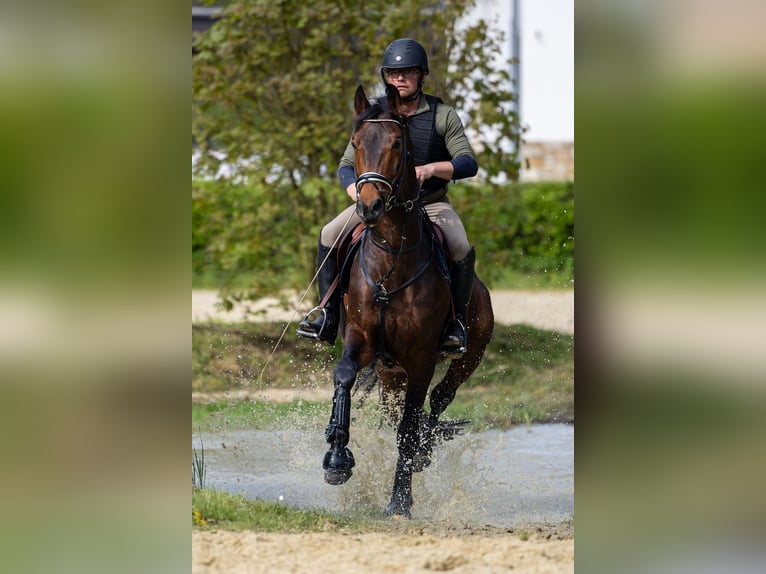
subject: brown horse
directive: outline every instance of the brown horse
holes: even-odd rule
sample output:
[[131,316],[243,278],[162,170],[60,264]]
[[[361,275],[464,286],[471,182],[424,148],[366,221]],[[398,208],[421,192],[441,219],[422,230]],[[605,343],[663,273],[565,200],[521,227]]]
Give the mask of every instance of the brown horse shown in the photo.
[[357,196],[356,210],[366,226],[357,255],[351,267],[348,289],[344,299],[345,326],[340,330],[344,343],[342,356],[334,371],[334,395],[332,411],[326,437],[331,446],[324,458],[325,480],[331,484],[343,484],[351,476],[354,459],[348,447],[350,426],[351,390],[361,369],[372,364],[380,383],[382,402],[393,422],[398,422],[397,434],[398,456],[391,499],[386,514],[409,517],[412,504],[412,473],[422,470],[429,464],[433,441],[439,435],[447,439],[456,426],[437,420],[453,399],[457,389],[471,374],[479,364],[492,333],[494,322],[489,291],[479,279],[475,278],[467,316],[469,337],[467,352],[452,361],[444,377],[430,392],[430,413],[426,414],[423,407],[437,363],[441,359],[439,349],[444,328],[451,315],[450,287],[444,271],[438,263],[431,225],[418,200],[418,186],[405,116],[401,113],[401,102],[397,89],[387,85],[387,111],[381,103],[370,104],[360,85],[355,94],[355,127],[351,142],[356,150]]

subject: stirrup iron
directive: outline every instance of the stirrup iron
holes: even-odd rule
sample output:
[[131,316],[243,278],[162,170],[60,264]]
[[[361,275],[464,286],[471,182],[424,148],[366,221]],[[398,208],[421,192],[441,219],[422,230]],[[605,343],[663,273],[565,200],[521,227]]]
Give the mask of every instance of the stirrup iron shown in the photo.
[[[325,307],[316,306],[307,313],[296,330],[297,334],[304,337],[314,339],[319,341],[327,325],[327,312]],[[301,328],[300,325],[304,323],[313,323],[319,317],[310,318],[318,312],[320,312],[323,320],[322,325],[318,332],[310,331]]]
[[[443,341],[440,351],[453,359],[461,356],[467,352],[468,334],[467,328],[464,322],[457,317],[452,324],[452,326],[458,325],[462,333],[462,344],[459,343],[455,346],[449,346],[447,343],[448,338]],[[456,337],[459,341],[460,338]]]

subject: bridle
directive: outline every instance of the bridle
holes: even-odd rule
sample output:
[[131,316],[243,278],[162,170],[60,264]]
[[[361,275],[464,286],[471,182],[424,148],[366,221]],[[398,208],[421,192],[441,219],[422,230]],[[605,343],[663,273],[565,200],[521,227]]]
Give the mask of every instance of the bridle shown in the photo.
[[361,123],[383,123],[385,122],[397,124],[402,132],[402,153],[397,172],[393,180],[377,172],[366,172],[357,177],[355,184],[358,196],[362,185],[368,183],[373,185],[385,203],[387,212],[394,207],[401,207],[408,212],[412,210],[416,202],[410,199],[403,202],[399,201],[399,195],[405,172],[407,162],[409,159],[409,152],[407,148],[407,142],[406,131],[407,127],[405,122],[391,118],[364,119]]

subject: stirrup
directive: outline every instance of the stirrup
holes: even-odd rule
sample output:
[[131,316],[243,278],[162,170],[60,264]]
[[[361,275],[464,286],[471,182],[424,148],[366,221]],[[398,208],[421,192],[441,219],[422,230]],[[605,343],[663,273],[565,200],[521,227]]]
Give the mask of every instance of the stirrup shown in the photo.
[[[297,328],[296,333],[301,336],[312,339],[319,340],[324,332],[327,322],[327,312],[325,308],[318,306],[316,306],[307,313]],[[322,317],[322,327],[317,332],[304,329],[300,326],[305,323],[311,324],[319,318],[317,317],[312,320],[309,318],[317,312],[320,312]]]
[[456,346],[451,346],[447,344],[451,337],[446,336],[442,343],[440,351],[453,358],[461,356],[467,351],[467,342],[468,336],[467,329],[463,322],[456,318],[449,328],[455,325],[459,326],[462,332],[462,341],[460,341],[460,337],[454,336],[458,341]]

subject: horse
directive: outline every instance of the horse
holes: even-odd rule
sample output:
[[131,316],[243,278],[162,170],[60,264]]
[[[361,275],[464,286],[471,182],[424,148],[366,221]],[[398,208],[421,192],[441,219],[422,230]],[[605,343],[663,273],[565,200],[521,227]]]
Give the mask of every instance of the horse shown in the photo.
[[357,200],[356,211],[365,225],[360,244],[352,264],[341,310],[342,355],[333,372],[334,388],[332,412],[325,436],[330,447],[322,460],[326,483],[344,484],[350,478],[355,461],[349,447],[351,392],[359,372],[366,367],[372,368],[380,386],[380,396],[384,411],[397,428],[398,455],[391,497],[385,511],[386,516],[410,518],[412,504],[412,474],[429,466],[434,442],[439,438],[449,438],[459,432],[460,421],[438,421],[460,386],[478,366],[492,334],[494,321],[490,295],[485,285],[475,276],[467,316],[468,344],[465,354],[451,360],[443,379],[430,391],[430,412],[426,414],[424,405],[437,363],[446,358],[439,352],[443,330],[451,316],[451,296],[448,275],[438,261],[432,224],[418,199],[419,191],[406,119],[402,112],[399,92],[387,84],[387,109],[380,103],[371,104],[360,84],[354,98],[355,120],[351,142],[355,150]]

